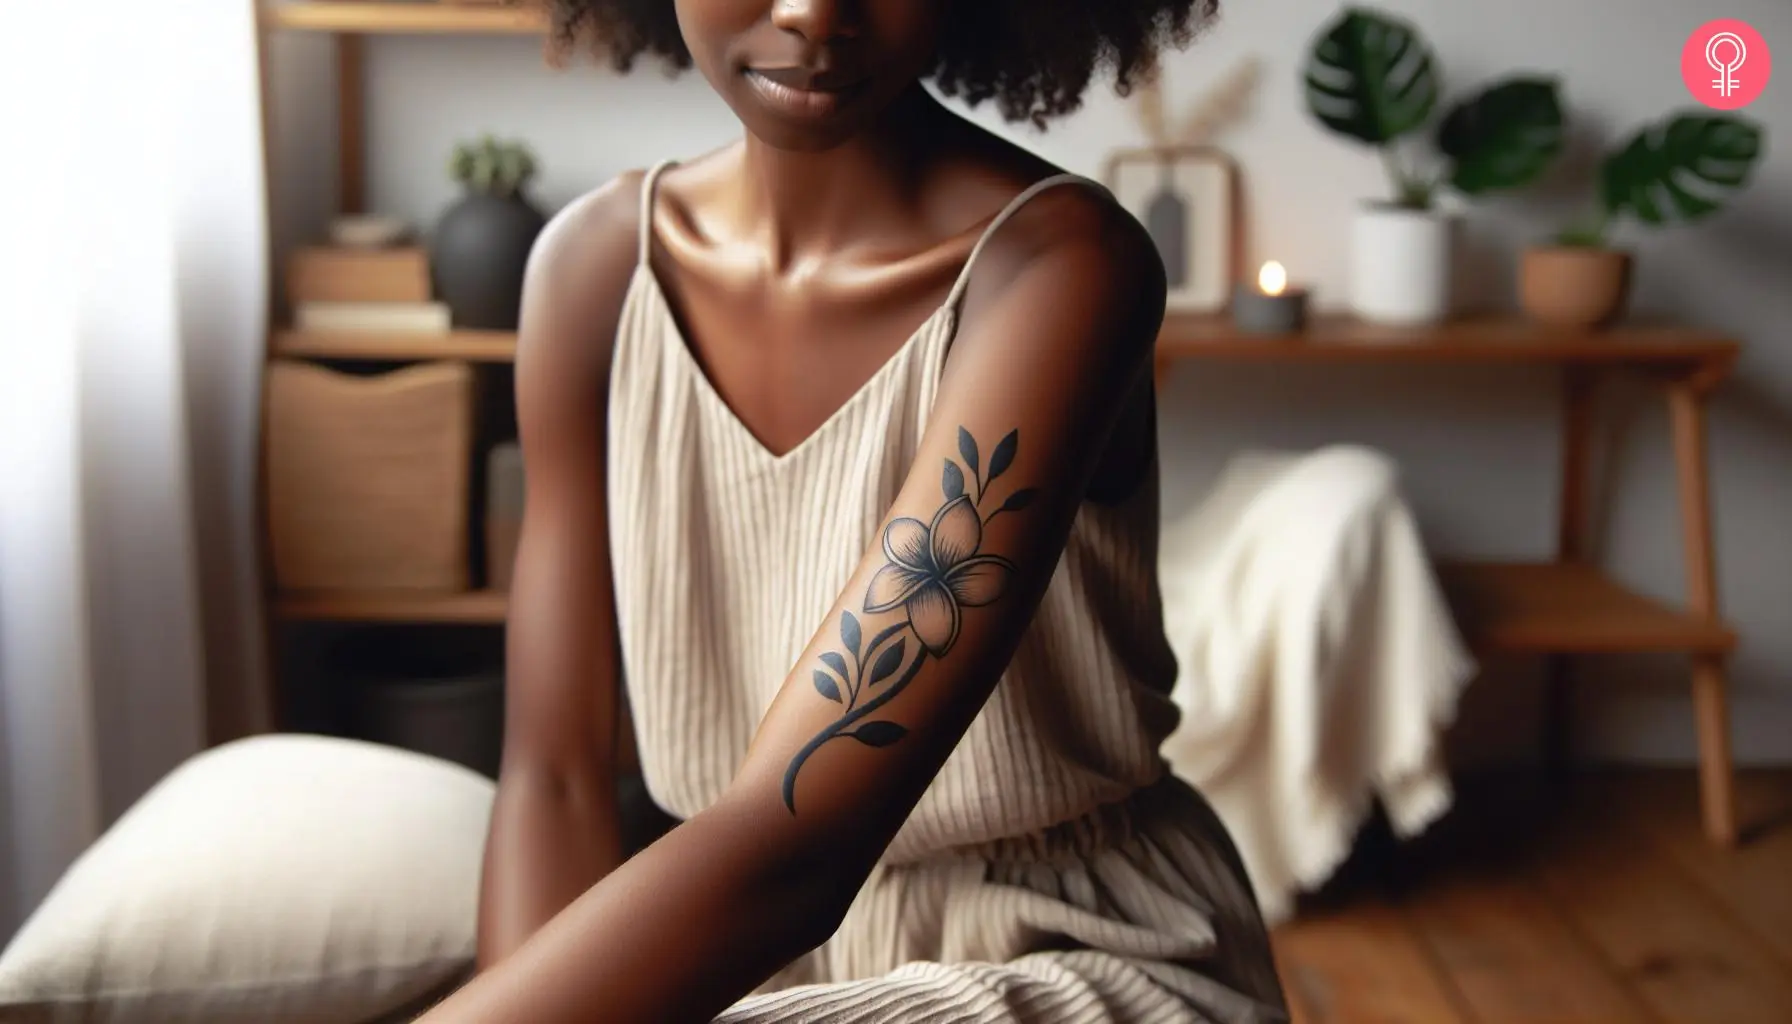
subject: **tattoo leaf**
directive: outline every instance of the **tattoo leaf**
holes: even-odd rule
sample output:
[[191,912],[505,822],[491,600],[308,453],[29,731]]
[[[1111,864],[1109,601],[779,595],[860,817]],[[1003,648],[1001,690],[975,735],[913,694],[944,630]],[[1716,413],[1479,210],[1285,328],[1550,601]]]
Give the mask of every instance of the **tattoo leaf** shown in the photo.
[[875,662],[865,685],[876,685],[895,673],[902,663],[906,652],[906,639],[901,639],[884,651]]
[[850,611],[843,611],[840,626],[840,632],[842,640],[846,646],[855,657],[859,656],[862,638],[860,622]]
[[850,676],[845,659],[838,652],[828,651],[820,655],[821,659],[838,673],[842,680],[850,680]]
[[943,491],[948,501],[963,496],[965,492],[965,480],[962,471],[956,463],[949,459],[945,461],[942,483]]
[[992,482],[1010,467],[1016,454],[1018,443],[1018,430],[1011,430],[996,446],[990,457],[988,473],[988,480]]
[[958,436],[958,441],[960,453],[974,477],[979,471],[980,466],[979,451],[975,439],[966,429],[960,426]]
[[902,739],[907,733],[907,728],[895,722],[883,720],[865,722],[847,735],[870,747],[879,748],[889,746]]
[[824,671],[816,670],[813,674],[814,685],[821,695],[837,703],[844,703],[842,695],[838,685],[834,678]]
[[1038,494],[1036,489],[1029,488],[1017,491],[1008,498],[999,510],[1004,512],[1024,510],[1034,501]]
[[878,648],[886,641],[898,633],[911,628],[909,622],[905,619],[890,625],[874,636],[866,651],[867,655]]

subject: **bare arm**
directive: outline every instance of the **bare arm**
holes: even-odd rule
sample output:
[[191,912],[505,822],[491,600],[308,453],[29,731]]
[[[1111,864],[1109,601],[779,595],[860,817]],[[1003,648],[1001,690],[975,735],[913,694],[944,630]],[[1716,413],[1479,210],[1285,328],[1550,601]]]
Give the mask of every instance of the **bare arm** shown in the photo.
[[724,797],[612,873],[546,926],[501,968],[477,979],[425,1018],[428,1023],[500,1021],[705,1022],[834,931],[860,886],[995,686],[1032,618],[1126,397],[1146,372],[1163,307],[1163,270],[1135,222],[1110,204],[1077,194],[1071,202],[1037,202],[1012,223],[1039,240],[961,332],[916,461],[878,535],[768,711],[736,780]]
[[604,491],[604,429],[611,338],[632,257],[633,197],[620,181],[570,207],[549,226],[534,250],[527,272],[516,368],[519,439],[526,467],[526,501],[509,602],[504,755],[486,853],[479,914],[478,968],[490,969],[622,861],[615,783],[619,674]]

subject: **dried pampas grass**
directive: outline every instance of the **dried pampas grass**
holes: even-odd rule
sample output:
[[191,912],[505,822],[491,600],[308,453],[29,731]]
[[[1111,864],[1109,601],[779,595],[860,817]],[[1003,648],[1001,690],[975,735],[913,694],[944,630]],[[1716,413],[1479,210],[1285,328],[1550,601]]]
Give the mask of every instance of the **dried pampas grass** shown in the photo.
[[1201,96],[1184,117],[1172,127],[1163,88],[1163,74],[1161,66],[1145,81],[1134,89],[1134,111],[1140,127],[1152,146],[1158,148],[1181,148],[1205,145],[1245,115],[1251,95],[1260,79],[1260,60],[1248,56],[1225,74]]

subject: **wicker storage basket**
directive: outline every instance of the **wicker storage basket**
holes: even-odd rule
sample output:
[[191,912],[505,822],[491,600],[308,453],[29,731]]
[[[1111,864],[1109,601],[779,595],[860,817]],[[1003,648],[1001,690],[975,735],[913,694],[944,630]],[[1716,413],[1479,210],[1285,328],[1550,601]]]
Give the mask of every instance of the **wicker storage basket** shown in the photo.
[[469,495],[475,394],[472,368],[457,362],[419,364],[376,376],[357,376],[298,361],[279,360],[270,367],[267,402],[267,503],[274,575],[281,590],[465,590],[469,584]]

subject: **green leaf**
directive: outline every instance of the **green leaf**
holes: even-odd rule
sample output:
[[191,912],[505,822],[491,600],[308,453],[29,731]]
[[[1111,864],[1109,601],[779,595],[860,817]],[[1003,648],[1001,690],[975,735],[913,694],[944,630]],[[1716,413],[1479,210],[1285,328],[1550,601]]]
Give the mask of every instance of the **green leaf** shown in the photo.
[[950,500],[963,496],[965,492],[965,481],[963,473],[956,463],[949,459],[945,460],[942,480],[942,488],[946,499]]
[[864,685],[874,686],[891,676],[901,665],[904,659],[906,640],[898,640],[895,644],[884,651],[875,662]]
[[827,673],[816,669],[813,674],[813,679],[815,687],[820,694],[828,699],[837,703],[844,703],[841,691],[835,679]]
[[857,618],[849,611],[843,611],[840,624],[840,634],[843,642],[856,658],[859,653],[862,639],[861,626]]
[[1763,130],[1753,122],[1729,114],[1684,113],[1641,129],[1625,146],[1608,157],[1601,168],[1601,198],[1609,215],[1629,214],[1652,226],[1695,221],[1721,209],[1728,199],[1746,186],[1762,152]]
[[1450,184],[1463,194],[1473,196],[1496,190],[1519,188],[1535,180],[1562,151],[1565,138],[1565,125],[1556,81],[1552,78],[1523,76],[1497,83],[1454,107],[1439,126],[1436,139],[1439,151],[1451,161]]
[[1001,439],[993,451],[990,459],[988,479],[991,483],[1010,467],[1017,452],[1018,442],[1018,430],[1012,430]]
[[1556,235],[1554,240],[1559,246],[1578,248],[1597,248],[1603,244],[1603,233],[1599,228],[1590,226],[1565,228]]
[[979,472],[980,466],[979,451],[975,440],[969,432],[960,426],[958,433],[958,442],[960,454],[974,477]]
[[1432,54],[1414,26],[1403,19],[1358,7],[1347,7],[1318,34],[1304,73],[1308,109],[1330,131],[1379,147],[1422,127],[1433,113],[1439,90]]
[[879,748],[886,747],[895,743],[905,737],[908,731],[906,727],[894,722],[880,720],[864,722],[847,735],[870,747]]
[[838,652],[828,651],[820,655],[821,659],[843,679],[850,679],[846,661]]

